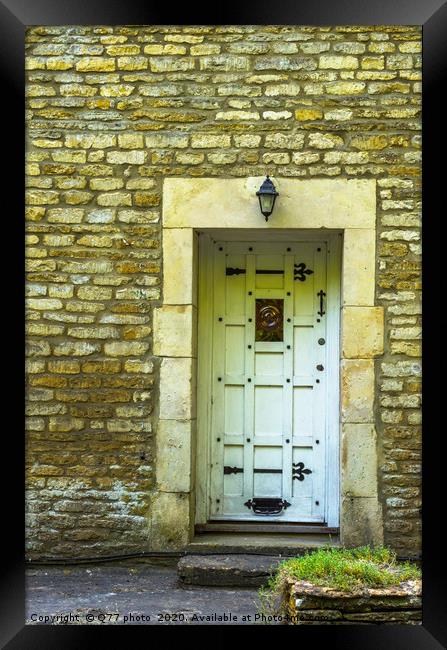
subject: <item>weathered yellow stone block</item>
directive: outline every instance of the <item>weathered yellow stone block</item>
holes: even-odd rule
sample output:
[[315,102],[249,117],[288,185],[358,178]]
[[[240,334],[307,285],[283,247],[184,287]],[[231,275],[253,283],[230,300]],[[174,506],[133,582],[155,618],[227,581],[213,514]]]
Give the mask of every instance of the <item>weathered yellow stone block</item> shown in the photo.
[[[152,44],[144,47],[144,53],[151,55],[182,55],[186,54],[186,47],[181,45],[165,44],[166,45],[156,44]],[[212,47],[214,46],[203,46],[206,48]],[[201,52],[204,53],[215,53],[213,52]],[[193,54],[192,50],[190,54]]]
[[351,146],[357,149],[366,150],[380,150],[384,149],[389,146],[389,140],[387,136],[381,135],[376,135],[374,136],[356,136],[352,138],[351,142]]
[[144,146],[143,135],[139,134],[131,133],[124,133],[118,135],[118,145],[120,149],[142,149]]
[[44,207],[26,207],[25,212],[26,220],[31,221],[40,221],[44,218],[46,210],[46,208]]
[[348,548],[368,544],[373,545],[378,545],[383,544],[383,532],[382,509],[377,497],[358,497],[344,496],[341,501],[340,531],[341,543]]
[[126,84],[106,84],[101,86],[100,91],[100,95],[107,97],[120,97],[127,96],[131,95],[134,90],[135,86],[130,85]]
[[352,423],[373,422],[374,418],[373,414],[374,392],[374,363],[372,359],[345,359],[341,361],[340,375],[341,373],[341,417],[342,421]]
[[194,148],[211,148],[230,147],[230,135],[219,135],[207,133],[198,133],[196,134],[192,134],[191,141],[191,146]]
[[[166,305],[161,308],[154,309],[154,330],[153,349],[154,355],[170,357],[183,357],[196,356],[195,334],[196,318],[196,309],[190,305]],[[177,276],[177,269],[175,268],[170,271]]]
[[358,306],[374,306],[375,275],[372,271],[375,267],[375,244],[376,232],[374,228],[365,229],[360,227],[346,229],[344,235],[344,249],[342,275],[343,291],[343,305]]
[[160,382],[159,415],[160,419],[164,419],[171,420],[175,419],[184,420],[190,419],[195,417],[195,400],[193,399],[194,389],[193,379],[194,375],[193,370],[195,367],[194,359],[190,358],[163,358],[160,369]]
[[338,82],[333,82],[326,84],[326,93],[334,95],[357,95],[365,92],[366,84],[362,82],[355,82],[342,81]]
[[303,121],[321,119],[323,116],[323,112],[318,109],[299,109],[295,111],[295,118],[298,120]]
[[195,259],[194,251],[195,247],[196,237],[193,232],[192,228],[165,228],[163,235],[163,266],[164,270],[163,281],[163,289],[164,305],[181,305],[188,304],[197,305],[197,291],[195,279],[197,275],[193,272]]
[[105,354],[113,357],[130,356],[138,356],[146,353],[149,347],[148,343],[137,342],[131,341],[133,342],[116,341],[118,342],[106,343],[104,346],[104,350]]
[[207,55],[220,54],[220,46],[216,44],[205,44],[203,45],[192,45],[190,49],[190,54],[193,56]]
[[157,550],[178,549],[184,547],[188,542],[190,538],[191,518],[191,511],[189,499],[189,495],[184,493],[168,492],[159,492],[152,500],[150,533],[149,537],[152,550]]
[[373,424],[351,424],[345,423],[342,427],[342,439],[341,443],[342,449],[341,476],[342,491],[344,496],[369,497],[377,497],[377,463],[376,432]]
[[25,197],[26,203],[29,205],[50,204],[54,204],[59,203],[59,196],[58,192],[54,191],[36,190],[27,190]]
[[127,56],[139,54],[140,50],[140,46],[135,44],[120,44],[116,45],[111,45],[106,48],[107,54],[114,56]]
[[111,58],[93,57],[86,57],[80,59],[76,64],[76,70],[83,72],[85,71],[90,72],[90,71],[97,72],[109,72],[115,70],[115,59]]
[[319,67],[322,69],[358,69],[358,59],[354,56],[343,56],[323,55],[319,57]]
[[344,306],[342,309],[342,358],[368,358],[383,354],[384,348],[384,307],[350,306]]
[[384,69],[385,64],[383,56],[375,56],[377,57],[370,56],[362,57],[361,64],[362,69],[369,70],[379,70]]
[[73,68],[74,61],[74,57],[50,57],[46,63],[46,69],[51,70],[64,71]]
[[156,435],[156,459],[156,482],[159,490],[168,492],[189,492],[191,488],[191,453],[192,431],[196,421],[164,420],[159,420]]

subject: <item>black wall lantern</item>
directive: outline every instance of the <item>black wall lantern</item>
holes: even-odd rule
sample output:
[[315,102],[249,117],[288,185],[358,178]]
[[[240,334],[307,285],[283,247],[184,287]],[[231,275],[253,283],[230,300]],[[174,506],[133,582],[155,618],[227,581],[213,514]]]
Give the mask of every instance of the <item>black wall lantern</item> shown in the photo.
[[273,211],[276,198],[279,194],[276,190],[273,183],[267,174],[266,178],[260,188],[255,194],[259,197],[260,208],[262,213],[265,217],[266,222]]

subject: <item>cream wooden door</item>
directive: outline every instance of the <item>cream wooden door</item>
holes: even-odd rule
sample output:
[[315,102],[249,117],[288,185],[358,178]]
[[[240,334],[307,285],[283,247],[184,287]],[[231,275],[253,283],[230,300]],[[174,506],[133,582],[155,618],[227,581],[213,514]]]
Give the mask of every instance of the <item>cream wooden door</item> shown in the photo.
[[327,466],[326,450],[327,384],[327,241],[291,242],[237,242],[214,241],[213,246],[213,301],[211,426],[210,431],[210,520],[324,522]]

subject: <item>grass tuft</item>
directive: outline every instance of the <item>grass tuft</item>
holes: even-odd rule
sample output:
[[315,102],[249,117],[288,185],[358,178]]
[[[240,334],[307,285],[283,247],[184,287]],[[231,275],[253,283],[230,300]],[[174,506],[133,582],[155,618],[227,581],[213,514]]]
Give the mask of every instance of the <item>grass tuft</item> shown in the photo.
[[343,591],[350,591],[365,587],[383,587],[395,585],[407,580],[421,578],[421,572],[419,568],[408,562],[397,562],[396,555],[392,550],[382,546],[374,548],[367,546],[363,546],[352,549],[336,548],[325,548],[310,552],[301,557],[288,559],[281,563],[276,574],[269,580],[268,589],[277,592],[284,583],[284,578],[290,577],[311,582],[316,585],[334,588]]

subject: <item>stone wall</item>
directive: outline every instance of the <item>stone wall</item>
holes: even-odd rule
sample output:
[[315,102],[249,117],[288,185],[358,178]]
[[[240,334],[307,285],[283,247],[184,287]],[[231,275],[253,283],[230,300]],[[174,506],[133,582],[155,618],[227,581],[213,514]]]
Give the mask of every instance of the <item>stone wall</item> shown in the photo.
[[286,622],[290,624],[309,625],[336,624],[336,625],[395,624],[422,625],[422,587],[420,579],[404,582],[397,586],[393,586],[377,588],[363,588],[353,592],[346,592],[338,591],[332,588],[317,586],[305,581],[296,580],[289,578],[286,583],[285,596]]
[[152,348],[152,309],[161,304],[160,216],[163,181],[166,177],[244,177],[268,174],[291,178],[372,178],[377,180],[377,273],[376,304],[385,307],[385,353],[375,361],[379,482],[384,513],[385,541],[403,556],[420,553],[420,168],[421,30],[418,26],[338,27],[245,26],[79,27],[30,27],[26,33],[27,103],[27,241],[27,516],[29,557],[94,555],[151,549],[150,521],[157,414],[158,363]]

